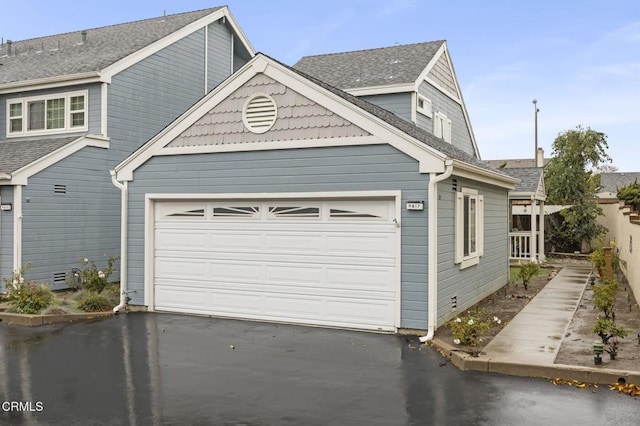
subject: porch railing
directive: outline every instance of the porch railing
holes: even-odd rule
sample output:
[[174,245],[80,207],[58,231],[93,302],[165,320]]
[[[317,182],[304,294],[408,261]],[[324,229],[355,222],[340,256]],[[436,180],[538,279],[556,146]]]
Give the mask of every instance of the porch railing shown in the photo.
[[531,259],[531,232],[509,232],[509,247],[510,259]]

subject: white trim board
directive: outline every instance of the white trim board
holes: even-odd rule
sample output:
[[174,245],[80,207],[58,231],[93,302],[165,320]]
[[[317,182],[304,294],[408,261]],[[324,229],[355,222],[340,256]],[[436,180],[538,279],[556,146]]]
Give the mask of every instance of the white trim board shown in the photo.
[[397,225],[396,240],[394,288],[396,293],[394,327],[396,332],[401,326],[401,303],[402,299],[401,282],[401,255],[402,229],[400,221],[402,212],[402,191],[341,191],[339,192],[297,192],[275,193],[234,193],[230,194],[220,193],[151,193],[145,194],[144,235],[144,304],[152,313],[155,309],[154,279],[155,275],[154,264],[156,203],[165,201],[182,200],[203,200],[212,201],[235,200],[250,200],[254,201],[265,200],[371,200],[380,199],[393,200],[395,207],[395,221]]

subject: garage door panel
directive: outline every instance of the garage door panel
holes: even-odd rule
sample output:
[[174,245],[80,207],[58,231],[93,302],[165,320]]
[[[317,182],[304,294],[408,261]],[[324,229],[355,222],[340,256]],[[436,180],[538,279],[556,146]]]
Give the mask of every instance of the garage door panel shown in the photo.
[[395,289],[393,271],[388,268],[371,268],[351,267],[349,268],[327,267],[327,286],[331,288],[339,288],[365,290],[371,292],[379,291],[393,293]]
[[352,257],[369,257],[371,256],[393,258],[395,255],[395,236],[387,234],[376,235],[364,234],[345,234],[341,235],[329,235],[327,238],[327,253],[337,255]]
[[186,230],[166,229],[162,230],[156,231],[155,241],[157,249],[158,248],[170,247],[174,249],[180,249],[199,250],[207,248],[209,245],[209,238],[207,234],[201,230]]
[[[289,217],[301,211],[288,212],[272,209],[276,202],[252,202],[255,213],[242,219],[212,216],[212,203],[203,202],[204,209],[198,209],[198,215],[189,218],[155,217],[154,308],[159,310],[332,326],[381,330],[394,330],[397,292],[396,282],[397,229],[388,214],[383,219],[352,215],[345,218],[343,210],[324,210],[329,202],[323,202],[315,217]],[[182,211],[175,205],[166,211]],[[389,201],[388,212],[394,211]],[[366,200],[357,205],[367,206]]]
[[320,265],[305,265],[283,264],[265,264],[265,283],[284,283],[295,284],[301,286],[320,286],[326,281],[325,276],[326,276],[325,267]]
[[301,233],[290,233],[288,234],[269,234],[265,236],[265,251],[273,253],[322,253],[325,244],[323,236],[318,234],[317,235]]

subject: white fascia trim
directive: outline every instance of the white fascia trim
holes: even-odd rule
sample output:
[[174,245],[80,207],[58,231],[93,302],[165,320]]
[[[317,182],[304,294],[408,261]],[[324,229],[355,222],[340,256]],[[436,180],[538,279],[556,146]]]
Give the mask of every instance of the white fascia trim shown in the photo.
[[115,168],[117,180],[122,181],[129,181],[133,180],[133,171],[143,164],[152,157],[159,154],[164,147],[192,125],[211,109],[220,102],[253,77],[254,73],[242,72],[251,66],[252,60],[237,72],[233,74],[179,117],[141,147],[124,160]]
[[471,165],[457,160],[453,160],[454,169],[453,174],[457,176],[500,187],[511,190],[513,190],[520,180],[516,178],[503,175],[496,172]]
[[[407,135],[403,132],[336,95],[318,86],[312,87],[309,81],[298,74],[261,55],[254,58],[176,120],[116,167],[117,180],[133,180],[133,172],[153,156],[160,154],[164,147],[192,125],[210,110],[257,74],[262,73],[284,84],[322,106],[345,118],[355,125],[365,130],[394,147],[419,161],[419,169],[420,173],[443,172],[446,156],[433,148]],[[235,144],[238,149],[243,144]]]
[[373,145],[386,144],[385,141],[374,136],[363,136],[361,137],[353,137],[333,138],[310,140],[295,140],[258,142],[250,143],[211,145],[182,146],[178,147],[165,147],[155,154],[156,156],[173,155],[193,154],[258,151],[322,147],[346,146]]
[[510,191],[509,194],[509,199],[513,199],[526,200],[534,199],[538,201],[546,201],[546,196],[540,196],[539,194],[531,192],[520,192]]
[[99,135],[85,135],[70,143],[46,155],[23,167],[12,174],[11,184],[16,185],[27,185],[28,178],[60,161],[85,147],[93,147],[109,149],[109,139]]
[[59,76],[33,80],[14,82],[0,85],[0,94],[10,94],[18,91],[21,92],[48,89],[66,87],[68,86],[101,82],[100,73],[96,71],[89,72]]
[[401,197],[401,191],[387,190],[374,190],[370,191],[333,191],[311,192],[295,192],[241,193],[149,193],[145,194],[145,199],[156,201],[179,200],[267,200],[279,199],[277,200],[302,199],[308,200],[315,199],[339,199],[362,198],[372,199],[375,198],[397,198]]
[[344,89],[344,91],[352,95],[357,96],[365,96],[385,94],[393,94],[398,93],[411,92],[415,91],[414,84],[410,83],[399,83],[397,84],[380,86],[376,86],[356,88]]
[[[446,40],[436,53],[432,59],[416,81],[415,91],[418,92],[418,88],[422,81],[426,81],[430,84],[437,88],[444,94],[453,100],[459,103],[462,107],[463,113],[470,135],[473,146],[478,158],[481,159],[480,154],[467,109],[465,104],[464,99],[451,58],[446,42]],[[428,77],[428,75],[439,59],[445,52],[447,61],[454,79],[459,98],[452,95],[437,83]]]
[[225,6],[200,19],[189,24],[159,40],[137,51],[109,66],[102,70],[102,81],[110,84],[112,77],[140,61],[177,42],[183,38],[225,17],[236,34],[243,42],[250,53],[254,55],[255,53],[252,47],[229,12],[228,7]]
[[[270,60],[264,74],[280,82],[349,121],[353,124],[384,140],[390,145],[419,161],[419,173],[443,172],[445,168],[444,163],[446,156],[442,153],[420,141],[413,138],[400,130],[333,93],[319,86],[312,87],[307,79],[296,73]],[[257,59],[267,60],[261,57]]]

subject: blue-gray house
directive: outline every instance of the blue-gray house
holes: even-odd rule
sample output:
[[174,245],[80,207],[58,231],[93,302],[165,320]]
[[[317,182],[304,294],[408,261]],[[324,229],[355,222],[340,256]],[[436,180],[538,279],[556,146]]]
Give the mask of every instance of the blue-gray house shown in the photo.
[[[508,279],[508,193],[518,181],[481,162],[460,95],[442,95],[432,73],[449,82],[453,72],[435,67],[446,52],[445,43],[438,41],[421,71],[401,83],[397,106],[407,113],[375,105],[395,97],[390,88],[375,87],[381,94],[348,93],[312,74],[312,69],[290,68],[260,53],[114,169],[114,179],[122,194],[123,286],[132,299],[129,303],[155,310],[383,331],[406,329],[429,330],[428,337],[438,325],[505,285]],[[353,78],[364,78],[368,71],[363,64]],[[408,62],[401,54],[390,59]]]
[[102,262],[105,256],[120,255],[120,192],[111,183],[110,170],[248,61],[255,53],[226,6],[204,10],[14,42],[8,40],[0,46],[0,200],[0,276],[6,277],[26,263],[32,265],[28,278],[48,283],[54,288],[66,287],[65,277],[80,257]]

